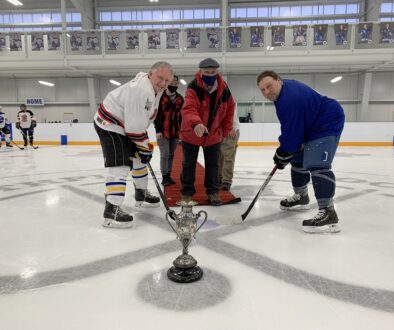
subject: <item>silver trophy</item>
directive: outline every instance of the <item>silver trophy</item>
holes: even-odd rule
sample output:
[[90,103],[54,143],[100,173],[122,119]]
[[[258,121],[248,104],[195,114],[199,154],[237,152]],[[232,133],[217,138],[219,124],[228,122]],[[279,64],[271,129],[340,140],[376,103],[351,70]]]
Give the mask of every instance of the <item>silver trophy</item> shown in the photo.
[[[177,257],[173,262],[174,266],[169,269],[167,273],[168,278],[173,281],[183,283],[188,283],[198,281],[203,276],[203,272],[201,268],[197,266],[197,262],[194,257],[188,254],[188,248],[195,235],[205,223],[207,219],[207,213],[202,210],[195,214],[191,211],[193,206],[197,205],[197,203],[193,201],[181,201],[176,204],[182,207],[179,214],[177,214],[172,210],[168,210],[166,214],[166,219],[169,224],[176,234],[178,239],[181,241],[183,248],[182,254]],[[200,226],[197,226],[197,221],[201,215],[205,216]],[[169,217],[175,220],[175,226],[170,222]]]

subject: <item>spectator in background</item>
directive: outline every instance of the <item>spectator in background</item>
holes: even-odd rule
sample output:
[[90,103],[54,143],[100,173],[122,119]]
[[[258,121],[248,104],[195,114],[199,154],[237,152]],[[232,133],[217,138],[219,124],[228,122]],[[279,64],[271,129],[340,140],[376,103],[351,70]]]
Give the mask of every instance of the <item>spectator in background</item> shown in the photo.
[[231,187],[234,173],[235,160],[238,143],[240,132],[239,127],[240,125],[237,113],[237,108],[235,107],[234,117],[233,122],[233,127],[228,136],[224,138],[221,144],[219,162],[219,181],[221,185],[222,190],[229,191]]
[[173,79],[161,97],[157,115],[154,124],[156,131],[156,137],[160,152],[160,167],[162,175],[162,184],[165,186],[175,184],[175,182],[171,177],[171,172],[175,150],[179,141],[179,135],[181,124],[181,111],[184,101],[183,97],[177,92],[179,81],[179,76],[174,75]]

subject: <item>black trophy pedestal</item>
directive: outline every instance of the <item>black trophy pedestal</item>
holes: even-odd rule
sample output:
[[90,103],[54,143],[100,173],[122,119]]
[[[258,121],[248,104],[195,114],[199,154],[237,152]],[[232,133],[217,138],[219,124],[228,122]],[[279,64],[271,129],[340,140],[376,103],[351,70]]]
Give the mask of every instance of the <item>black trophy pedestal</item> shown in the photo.
[[195,266],[191,268],[181,268],[173,266],[168,270],[167,275],[169,279],[175,282],[182,283],[189,283],[197,281],[201,279],[203,275],[203,271],[199,266]]

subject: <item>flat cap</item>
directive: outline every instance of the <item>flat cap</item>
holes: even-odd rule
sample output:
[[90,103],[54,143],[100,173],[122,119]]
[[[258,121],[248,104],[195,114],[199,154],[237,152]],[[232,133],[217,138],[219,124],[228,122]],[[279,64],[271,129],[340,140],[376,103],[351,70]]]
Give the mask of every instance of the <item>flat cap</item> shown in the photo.
[[219,63],[215,60],[211,58],[207,58],[203,60],[199,63],[199,68],[218,68],[220,67]]

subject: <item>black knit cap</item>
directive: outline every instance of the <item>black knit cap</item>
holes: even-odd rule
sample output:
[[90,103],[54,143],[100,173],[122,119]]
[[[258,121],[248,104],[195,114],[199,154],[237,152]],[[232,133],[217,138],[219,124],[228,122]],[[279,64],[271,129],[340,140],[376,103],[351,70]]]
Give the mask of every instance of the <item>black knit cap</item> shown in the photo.
[[220,67],[219,63],[215,60],[211,58],[207,58],[203,60],[199,63],[199,68],[218,68]]

